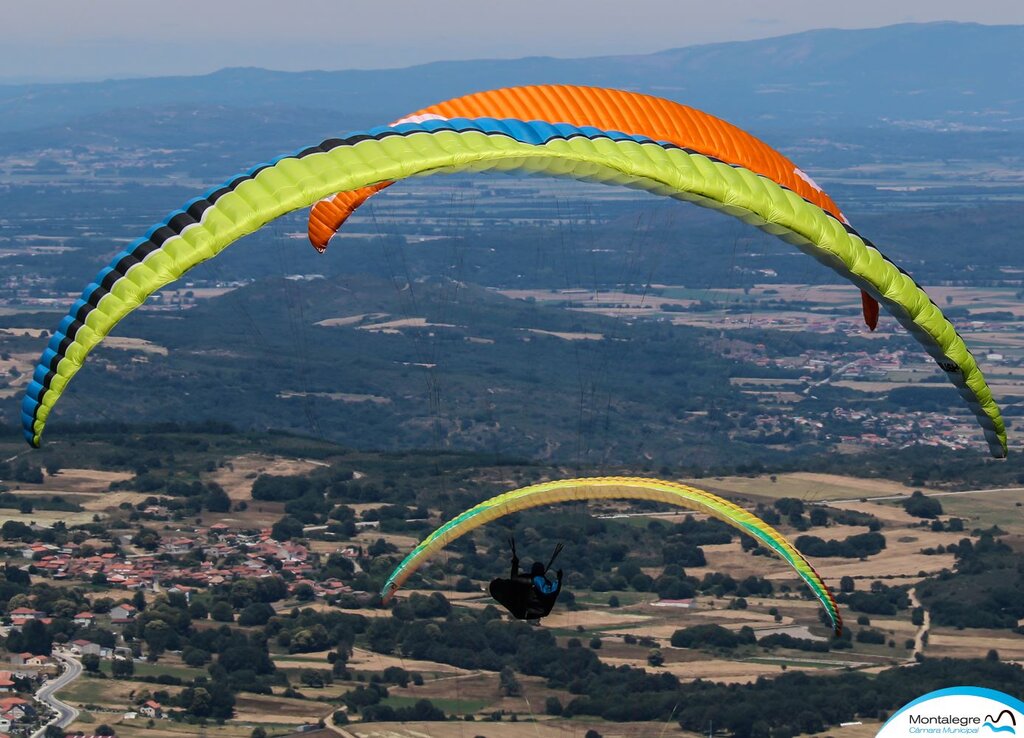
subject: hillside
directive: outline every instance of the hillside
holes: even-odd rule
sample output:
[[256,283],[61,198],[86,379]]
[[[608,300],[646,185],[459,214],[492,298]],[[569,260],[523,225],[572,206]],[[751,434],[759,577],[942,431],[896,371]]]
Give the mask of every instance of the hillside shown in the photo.
[[0,86],[0,131],[26,131],[40,127],[41,120],[57,126],[113,110],[145,110],[182,105],[205,108],[263,108],[267,106],[334,111],[340,128],[361,125],[361,120],[386,120],[441,99],[494,87],[555,82],[618,87],[667,96],[711,111],[745,125],[786,127],[788,118],[799,119],[803,125],[858,126],[883,124],[1021,129],[1023,100],[1005,80],[1024,78],[1024,26],[988,26],[958,23],[928,23],[859,30],[818,30],[760,40],[699,45],[650,54],[577,59],[537,58],[441,62],[394,70],[284,73],[251,68],[229,69],[199,77],[116,80],[93,83]]

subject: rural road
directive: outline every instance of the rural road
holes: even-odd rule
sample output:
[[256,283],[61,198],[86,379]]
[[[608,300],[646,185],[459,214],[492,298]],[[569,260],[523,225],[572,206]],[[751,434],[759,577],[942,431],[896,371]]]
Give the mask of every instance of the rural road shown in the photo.
[[332,710],[324,719],[325,727],[333,731],[343,738],[357,738],[356,736],[348,731],[343,727],[336,724],[333,719],[334,711]]
[[927,643],[927,637],[930,627],[930,614],[928,610],[923,608],[916,595],[916,588],[911,588],[908,593],[911,604],[913,608],[922,607],[923,613],[923,622],[916,632],[914,649],[912,655],[912,660],[916,660],[916,657],[924,651]]
[[[1004,492],[1017,492],[1024,493],[1024,487],[1006,487],[1004,488],[995,488],[949,491],[927,491],[927,497],[939,497],[969,495]],[[901,500],[909,498],[909,494],[903,494],[880,496],[866,494],[860,497],[852,498],[820,499],[810,504],[829,504],[841,502],[857,502],[863,499],[871,502],[882,501]]]
[[80,715],[78,710],[56,698],[55,693],[68,685],[80,676],[83,670],[81,663],[69,656],[61,654],[55,654],[56,658],[63,662],[66,668],[60,676],[47,682],[37,691],[35,696],[37,700],[44,703],[57,712],[57,717],[42,727],[31,736],[31,738],[39,738],[44,735],[46,728],[52,724],[62,728],[69,726]]
[[801,392],[806,396],[813,390],[821,386],[828,384],[834,380],[840,379],[846,370],[860,363],[864,359],[858,358],[847,363],[830,373],[830,375],[824,379],[809,385]]

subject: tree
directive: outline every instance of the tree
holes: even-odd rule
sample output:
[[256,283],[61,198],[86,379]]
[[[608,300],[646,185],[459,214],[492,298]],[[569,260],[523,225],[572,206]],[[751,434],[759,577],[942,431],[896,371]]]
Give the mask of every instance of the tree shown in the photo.
[[171,626],[165,620],[157,619],[147,623],[144,628],[144,639],[149,647],[151,654],[159,654],[164,652],[169,646],[175,633]]
[[903,502],[903,506],[906,512],[913,516],[928,519],[932,519],[936,518],[944,512],[941,503],[936,499],[927,497],[919,490],[915,490],[912,495]]
[[261,727],[257,727],[250,733],[250,738],[267,738],[267,733],[265,729]]
[[85,654],[82,658],[82,665],[87,672],[94,673],[98,673],[100,670],[100,657],[95,654]]
[[499,676],[499,687],[502,693],[506,696],[514,697],[521,695],[521,686],[515,676],[513,671],[510,667],[506,666],[501,669]]
[[36,539],[35,533],[30,526],[20,521],[14,520],[8,520],[0,527],[0,531],[4,540],[21,540],[30,542]]
[[[210,717],[212,710],[212,699],[209,691],[203,687],[195,687],[190,690],[186,689],[179,696],[179,700],[187,700],[186,710],[193,715],[199,717]],[[191,691],[190,695],[187,693]]]
[[96,729],[96,735],[101,736],[115,736],[116,734],[113,728],[107,724],[100,724]]
[[558,698],[553,696],[547,698],[545,704],[545,714],[557,716],[562,714],[563,710],[563,706]]
[[140,547],[148,551],[154,551],[159,547],[161,540],[159,533],[155,530],[142,526],[131,540],[132,544]]
[[226,600],[219,600],[214,603],[210,609],[210,614],[213,620],[220,622],[233,622],[234,618],[234,611],[231,605]]
[[65,738],[66,734],[64,730],[56,725],[51,725],[47,726],[44,732],[44,738]]
[[220,513],[229,512],[231,508],[231,499],[220,485],[214,483],[207,484],[208,491],[203,499],[203,506],[210,512]]
[[112,660],[111,667],[112,675],[116,678],[126,678],[132,676],[134,673],[134,663],[132,659],[119,659]]
[[389,553],[393,553],[397,551],[397,547],[382,538],[379,538],[367,548],[367,552],[370,557],[377,557]]
[[274,539],[282,542],[302,536],[303,526],[302,522],[293,516],[287,515],[274,523],[271,530],[271,534]]
[[855,591],[855,582],[852,577],[847,575],[842,577],[840,581],[840,591],[846,593]]
[[137,610],[142,611],[146,608],[146,601],[144,592],[141,590],[137,590],[132,598],[132,604]]
[[21,648],[25,651],[29,652],[35,655],[50,655],[52,648],[52,638],[46,626],[40,620],[30,620],[23,626],[21,631],[22,643]]
[[649,651],[647,659],[648,664],[653,667],[661,667],[664,663],[664,657],[661,650],[657,648],[654,648]]
[[248,626],[265,625],[275,613],[273,607],[266,603],[260,602],[255,602],[246,606],[241,612],[238,619],[238,624],[242,626]]
[[300,673],[300,681],[308,687],[319,688],[323,687],[327,682],[324,673],[318,670],[312,669],[303,669]]
[[209,662],[211,657],[209,652],[203,649],[193,647],[189,646],[184,649],[182,653],[182,660],[189,666],[195,668],[200,667]]

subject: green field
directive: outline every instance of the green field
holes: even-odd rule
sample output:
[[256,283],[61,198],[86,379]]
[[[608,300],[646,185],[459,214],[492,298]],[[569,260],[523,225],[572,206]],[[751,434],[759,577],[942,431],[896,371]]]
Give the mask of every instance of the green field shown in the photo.
[[[475,713],[488,706],[491,702],[484,700],[460,699],[444,699],[430,698],[430,702],[446,713],[465,714]],[[422,698],[399,696],[391,696],[382,701],[382,704],[395,708],[412,707]]]

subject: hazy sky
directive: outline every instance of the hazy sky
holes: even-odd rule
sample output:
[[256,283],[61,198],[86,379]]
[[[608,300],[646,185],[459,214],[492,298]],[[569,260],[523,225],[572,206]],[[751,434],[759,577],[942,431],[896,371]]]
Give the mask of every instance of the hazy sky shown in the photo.
[[565,57],[648,52],[700,43],[758,38],[823,27],[862,28],[905,22],[952,20],[997,24],[1024,24],[1024,3],[1019,0],[798,0],[700,0],[519,0],[510,4],[486,0],[394,0],[387,2],[332,0],[4,0],[0,34],[0,81],[53,81],[210,72],[227,66],[258,66],[282,70],[400,67],[434,60],[541,55]]

